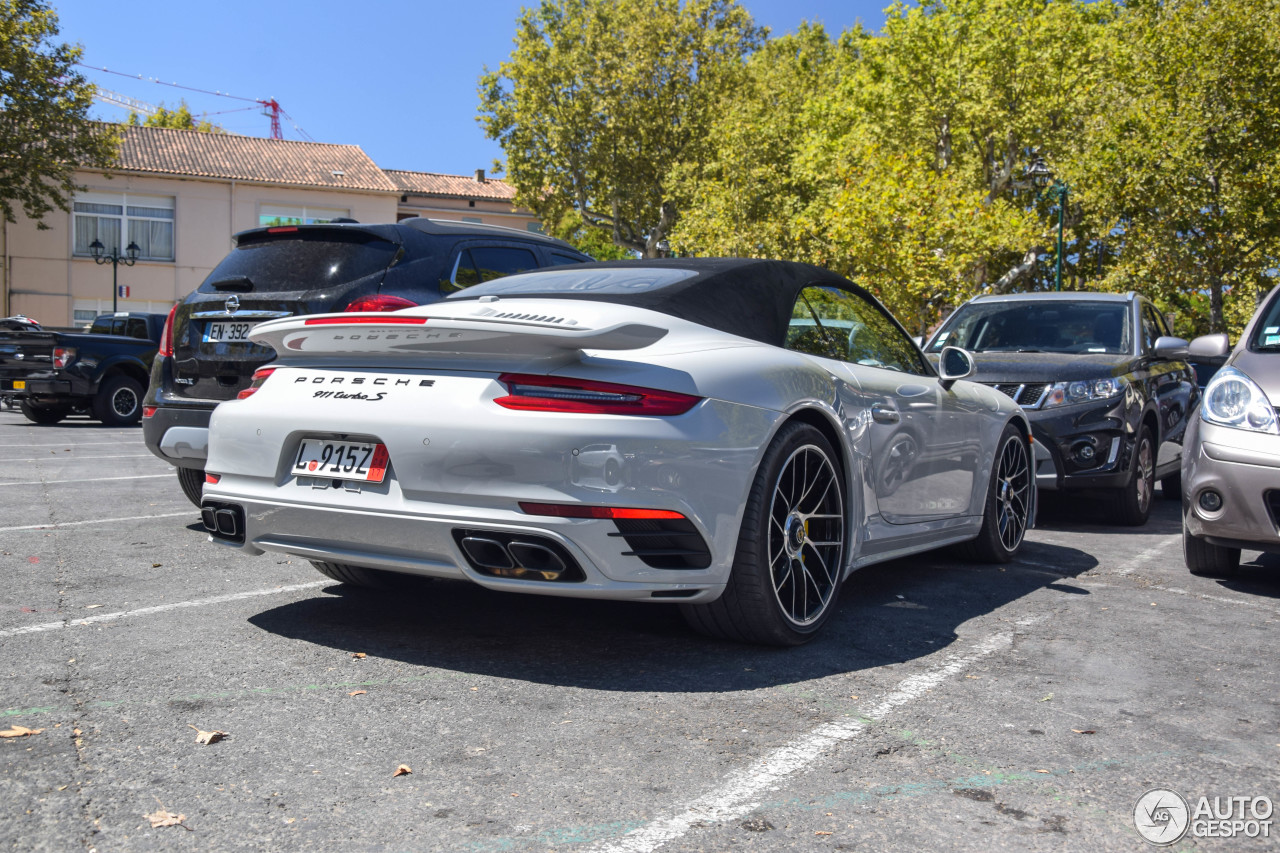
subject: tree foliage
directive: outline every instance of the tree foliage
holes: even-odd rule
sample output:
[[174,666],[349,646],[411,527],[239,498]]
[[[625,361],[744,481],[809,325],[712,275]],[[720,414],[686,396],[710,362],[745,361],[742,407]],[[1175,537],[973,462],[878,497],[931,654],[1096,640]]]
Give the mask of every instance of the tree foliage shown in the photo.
[[1106,284],[1159,294],[1167,304],[1208,310],[1187,331],[1238,330],[1254,309],[1256,299],[1274,284],[1280,254],[1280,5],[1274,0],[1213,0],[1209,2],[1136,0],[1106,36],[1115,73],[1100,94],[1101,105],[1075,167],[1081,196],[1100,228],[1112,231],[1119,252]]
[[521,12],[512,57],[480,80],[481,120],[489,137],[500,141],[505,153],[507,178],[517,189],[518,201],[548,221],[559,221],[573,209],[587,226],[604,230],[619,247],[655,256],[677,220],[678,208],[668,189],[668,173],[676,163],[698,161],[707,145],[709,128],[719,98],[740,77],[743,57],[760,44],[765,32],[755,27],[748,13],[729,0],[542,0],[539,6]]
[[57,42],[58,18],[44,0],[0,0],[0,211],[7,222],[15,222],[18,208],[44,228],[43,217],[54,209],[70,210],[70,200],[76,188],[73,178],[75,168],[105,168],[115,159],[118,142],[110,130],[87,119],[95,87],[73,68],[82,53],[80,48]]
[[166,108],[162,101],[154,113],[142,119],[137,112],[131,111],[127,119],[128,124],[134,126],[160,127],[192,130],[211,133],[226,133],[223,128],[204,118],[196,121],[186,102],[182,100],[177,108],[172,110]]

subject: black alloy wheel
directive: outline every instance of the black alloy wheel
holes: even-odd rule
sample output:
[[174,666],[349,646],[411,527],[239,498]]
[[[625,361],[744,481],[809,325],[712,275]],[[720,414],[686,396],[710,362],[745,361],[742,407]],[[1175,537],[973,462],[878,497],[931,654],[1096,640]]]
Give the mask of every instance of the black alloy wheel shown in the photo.
[[1139,434],[1129,478],[1127,482],[1118,492],[1116,498],[1116,519],[1119,524],[1129,526],[1142,526],[1148,521],[1155,488],[1155,444],[1150,428],[1144,425]]
[[93,402],[93,414],[96,419],[107,425],[114,426],[124,426],[136,423],[141,419],[142,405],[145,389],[139,382],[126,375],[117,375],[105,380]]
[[37,424],[46,425],[56,424],[66,418],[70,412],[70,407],[65,405],[44,405],[32,403],[24,400],[18,404],[25,417],[30,421]]
[[1020,548],[1030,521],[1034,485],[1030,463],[1029,443],[1021,431],[1013,424],[1007,424],[1001,436],[993,465],[983,513],[983,522],[978,536],[963,547],[966,556],[978,562],[1003,563],[1011,561]]
[[783,427],[770,445],[756,473],[746,505],[729,583],[720,598],[707,604],[683,605],[682,610],[691,627],[705,634],[745,642],[787,646],[799,645],[813,638],[833,612],[841,584],[846,555],[846,517],[843,472],[833,448],[817,427],[794,421]]

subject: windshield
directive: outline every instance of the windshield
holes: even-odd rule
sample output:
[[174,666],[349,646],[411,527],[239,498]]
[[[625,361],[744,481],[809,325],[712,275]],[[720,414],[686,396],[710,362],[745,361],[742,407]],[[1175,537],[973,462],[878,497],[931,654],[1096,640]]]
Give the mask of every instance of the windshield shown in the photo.
[[945,345],[958,346],[973,352],[1030,352],[1096,354],[1124,354],[1132,351],[1130,324],[1126,320],[1129,304],[1120,302],[1051,300],[1024,300],[965,304],[952,315],[929,347],[929,352],[940,352]]
[[1263,314],[1254,329],[1253,336],[1249,343],[1249,349],[1256,351],[1265,351],[1269,352],[1280,351],[1280,290],[1277,290],[1270,302],[1263,310]]

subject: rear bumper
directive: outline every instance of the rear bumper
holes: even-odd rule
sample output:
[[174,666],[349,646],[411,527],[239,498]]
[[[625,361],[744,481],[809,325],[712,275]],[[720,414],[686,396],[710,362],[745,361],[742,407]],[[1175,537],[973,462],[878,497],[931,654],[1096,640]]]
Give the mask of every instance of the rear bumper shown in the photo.
[[200,407],[157,406],[154,413],[142,420],[144,441],[148,450],[161,459],[178,467],[203,468],[208,454],[208,425],[214,406]]

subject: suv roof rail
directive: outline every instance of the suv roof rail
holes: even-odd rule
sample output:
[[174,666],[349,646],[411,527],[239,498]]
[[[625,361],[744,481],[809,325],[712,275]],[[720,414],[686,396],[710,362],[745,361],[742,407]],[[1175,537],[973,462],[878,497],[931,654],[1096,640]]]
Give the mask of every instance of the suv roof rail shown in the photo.
[[443,235],[462,233],[479,233],[500,236],[520,237],[572,249],[572,245],[567,242],[540,232],[524,231],[506,226],[451,220],[434,219],[423,217],[414,217],[398,221],[398,225],[407,226],[428,234]]

